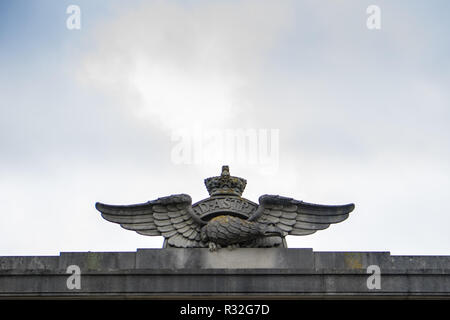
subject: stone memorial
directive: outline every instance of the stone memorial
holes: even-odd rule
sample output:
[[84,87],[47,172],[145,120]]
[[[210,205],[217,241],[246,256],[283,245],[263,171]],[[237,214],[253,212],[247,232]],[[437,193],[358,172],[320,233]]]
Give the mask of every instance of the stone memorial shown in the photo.
[[99,203],[95,205],[103,218],[145,236],[163,236],[165,240],[162,249],[139,249],[135,252],[63,252],[58,256],[0,256],[0,298],[116,298],[246,298],[375,298],[386,297],[409,298],[450,298],[450,256],[391,256],[389,252],[314,252],[311,248],[299,249],[287,248],[285,237],[289,235],[304,236],[327,228],[332,224],[344,221],[354,209],[355,205],[322,205],[309,203],[277,195],[262,195],[258,204],[241,197],[247,180],[231,176],[228,167],[224,165],[220,176],[204,179],[210,197],[193,204],[190,196],[186,194],[173,195],[139,204],[127,205],[112,205]]
[[259,198],[259,205],[241,197],[246,185],[246,179],[230,176],[229,166],[223,166],[221,176],[204,179],[210,197],[192,205],[192,198],[186,194],[173,195],[144,203],[132,205],[120,206],[97,203],[96,207],[106,220],[120,224],[123,228],[135,231],[140,234],[150,236],[162,236],[166,239],[164,247],[195,248],[209,247],[212,252],[221,246],[258,248],[267,247],[286,247],[285,235],[308,235],[320,230],[328,228],[330,224],[344,221],[354,208],[353,204],[337,206],[318,205],[276,195],[264,195]]

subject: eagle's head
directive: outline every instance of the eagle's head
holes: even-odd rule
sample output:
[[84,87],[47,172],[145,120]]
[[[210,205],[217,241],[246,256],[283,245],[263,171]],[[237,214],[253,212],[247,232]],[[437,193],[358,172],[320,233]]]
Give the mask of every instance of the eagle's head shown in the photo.
[[282,237],[284,232],[272,223],[262,223],[262,222],[258,225],[261,235],[266,236],[278,236]]

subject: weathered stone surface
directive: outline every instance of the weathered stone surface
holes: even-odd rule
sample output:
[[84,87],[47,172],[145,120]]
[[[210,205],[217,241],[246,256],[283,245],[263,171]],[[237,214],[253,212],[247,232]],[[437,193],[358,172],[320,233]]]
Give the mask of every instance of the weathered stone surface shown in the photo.
[[340,205],[322,205],[309,203],[277,195],[264,195],[259,198],[259,205],[241,197],[246,185],[246,179],[230,176],[229,166],[223,166],[221,176],[212,177],[205,179],[205,184],[211,197],[193,204],[190,196],[186,194],[172,195],[143,203],[131,205],[110,205],[97,202],[96,207],[101,213],[102,217],[108,221],[119,224],[124,228],[146,236],[161,236],[165,237],[164,248],[200,248],[209,247],[212,252],[222,247],[235,246],[246,248],[286,247],[285,237],[289,235],[294,236],[305,236],[327,228],[332,224],[344,221],[354,209],[354,204]]
[[[450,297],[450,256],[392,256],[387,252],[314,252],[310,249],[250,248],[243,248],[232,250],[223,249],[213,253],[206,249],[189,249],[167,248],[165,249],[139,249],[135,252],[78,252],[62,253],[58,256],[26,257],[0,257],[0,297],[103,297],[145,297],[150,298],[163,297],[200,296],[217,297],[224,296],[245,297],[250,295],[260,297],[341,297],[346,296],[365,297],[395,296],[408,298],[415,297]],[[77,265],[81,271],[81,289],[68,289],[66,282],[71,275],[65,272],[70,265]],[[380,267],[380,289],[368,289],[367,282],[371,274],[367,274],[367,268],[373,265]]]

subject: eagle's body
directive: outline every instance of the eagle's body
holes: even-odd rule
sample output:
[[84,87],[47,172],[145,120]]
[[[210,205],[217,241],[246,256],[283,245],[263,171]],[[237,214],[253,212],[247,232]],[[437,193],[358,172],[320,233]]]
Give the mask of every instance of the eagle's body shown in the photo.
[[261,237],[272,235],[282,236],[282,231],[274,226],[264,223],[248,221],[240,218],[228,215],[221,215],[210,220],[202,229],[202,240],[206,243],[213,243],[222,246],[227,246],[247,243]]

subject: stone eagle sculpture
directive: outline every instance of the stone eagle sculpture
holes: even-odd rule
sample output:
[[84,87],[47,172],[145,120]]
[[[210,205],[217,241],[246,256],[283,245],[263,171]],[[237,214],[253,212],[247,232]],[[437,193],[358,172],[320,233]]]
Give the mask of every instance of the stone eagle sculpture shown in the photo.
[[230,176],[228,166],[222,166],[222,175],[205,179],[205,184],[211,196],[192,205],[192,198],[186,194],[178,194],[160,198],[145,203],[130,205],[110,205],[97,202],[95,206],[105,220],[119,224],[124,228],[148,236],[161,236],[165,238],[164,247],[193,248],[209,247],[212,251],[222,247],[287,247],[285,239],[286,235],[295,235],[299,236],[308,235],[327,228],[332,224],[345,220],[354,209],[354,204],[339,205],[335,206],[314,204],[276,195],[264,195],[259,198],[259,205],[251,201],[241,197],[246,185],[246,179]]

